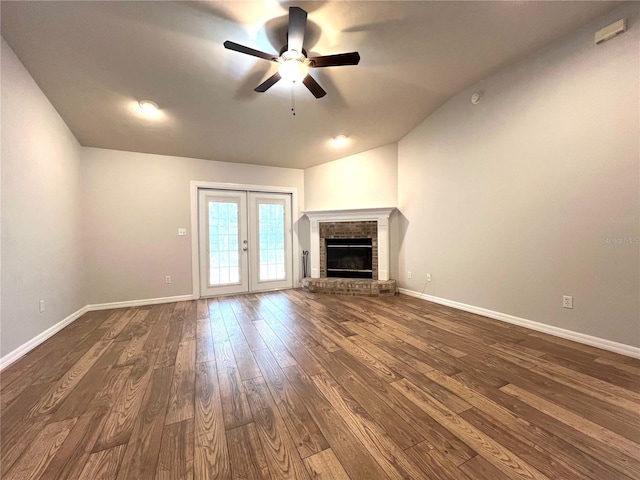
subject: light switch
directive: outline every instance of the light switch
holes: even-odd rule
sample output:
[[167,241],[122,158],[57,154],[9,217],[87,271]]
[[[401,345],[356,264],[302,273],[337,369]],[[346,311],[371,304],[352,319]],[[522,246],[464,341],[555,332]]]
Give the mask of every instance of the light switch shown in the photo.
[[178,231],[178,235],[181,236],[186,236],[187,234],[187,229],[185,228],[179,228]]

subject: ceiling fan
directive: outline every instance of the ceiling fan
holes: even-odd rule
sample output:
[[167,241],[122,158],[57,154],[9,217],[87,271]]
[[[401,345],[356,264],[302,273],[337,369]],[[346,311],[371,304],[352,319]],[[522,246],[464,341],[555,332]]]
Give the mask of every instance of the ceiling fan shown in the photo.
[[309,68],[316,68],[347,65],[358,65],[360,58],[359,53],[355,52],[313,57],[307,57],[307,53],[303,47],[307,18],[307,12],[299,7],[289,7],[289,20],[287,38],[287,44],[283,47],[278,55],[267,53],[229,41],[224,42],[225,48],[274,62],[279,63],[278,71],[254,89],[257,92],[264,92],[282,79],[296,83],[302,82],[317,99],[325,96],[326,92],[308,72]]

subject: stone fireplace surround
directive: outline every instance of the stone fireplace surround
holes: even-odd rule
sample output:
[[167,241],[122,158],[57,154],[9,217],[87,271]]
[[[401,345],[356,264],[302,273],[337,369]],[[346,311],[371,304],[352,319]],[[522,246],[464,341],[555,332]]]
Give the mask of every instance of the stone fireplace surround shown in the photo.
[[[387,295],[395,295],[396,287],[395,280],[389,280],[389,219],[395,207],[387,208],[356,209],[346,210],[307,211],[303,213],[310,219],[310,278],[303,279],[303,288],[309,292],[372,296]],[[373,254],[373,279],[333,278],[326,278],[325,238],[372,238]]]

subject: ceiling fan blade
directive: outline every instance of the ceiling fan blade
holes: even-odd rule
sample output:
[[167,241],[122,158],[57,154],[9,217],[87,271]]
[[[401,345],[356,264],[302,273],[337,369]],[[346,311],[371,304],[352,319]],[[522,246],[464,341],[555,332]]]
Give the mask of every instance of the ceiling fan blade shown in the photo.
[[320,86],[314,78],[307,74],[305,78],[304,78],[302,82],[316,98],[320,98],[326,95],[326,91]]
[[280,80],[281,78],[280,74],[277,71],[275,74],[270,77],[254,89],[254,91],[259,92],[265,92],[267,90]]
[[325,56],[309,57],[310,62],[311,62],[310,66],[314,68],[335,66],[350,65],[356,65],[360,62],[360,57],[358,52],[352,52],[348,53],[345,53]]
[[229,41],[225,41],[223,45],[226,48],[235,51],[271,61],[275,61],[279,58],[278,55],[266,53],[261,51],[257,50]]
[[288,44],[287,48],[290,50],[294,50],[300,53],[302,53],[303,44],[306,26],[307,16],[307,12],[298,7],[290,7],[289,10]]

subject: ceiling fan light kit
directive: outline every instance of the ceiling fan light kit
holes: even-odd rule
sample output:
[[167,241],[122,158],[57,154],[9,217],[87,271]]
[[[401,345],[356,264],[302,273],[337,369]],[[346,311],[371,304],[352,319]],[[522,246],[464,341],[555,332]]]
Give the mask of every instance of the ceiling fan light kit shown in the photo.
[[307,12],[299,7],[290,7],[287,40],[287,44],[281,50],[279,55],[271,54],[264,52],[229,41],[224,42],[225,48],[266,60],[279,63],[278,71],[255,88],[256,92],[265,92],[276,83],[282,79],[292,84],[301,83],[317,98],[325,97],[326,92],[309,73],[309,69],[334,66],[357,65],[360,59],[358,52],[354,52],[323,56],[307,57],[306,52],[303,48],[307,18]]
[[309,61],[303,54],[293,50],[285,51],[278,60],[279,62],[278,72],[280,75],[281,79],[289,83],[299,83],[307,76],[309,68]]

